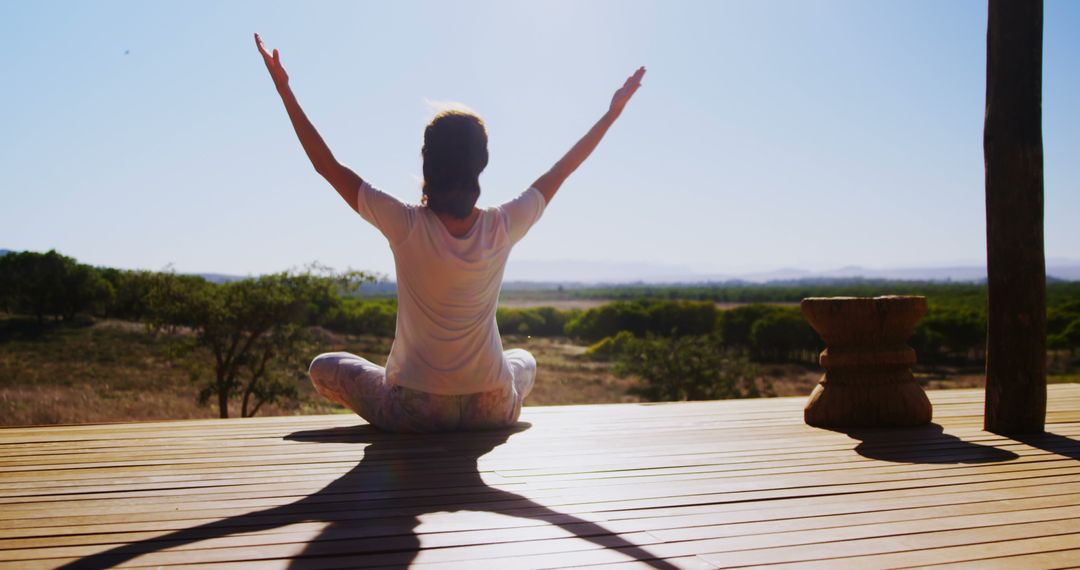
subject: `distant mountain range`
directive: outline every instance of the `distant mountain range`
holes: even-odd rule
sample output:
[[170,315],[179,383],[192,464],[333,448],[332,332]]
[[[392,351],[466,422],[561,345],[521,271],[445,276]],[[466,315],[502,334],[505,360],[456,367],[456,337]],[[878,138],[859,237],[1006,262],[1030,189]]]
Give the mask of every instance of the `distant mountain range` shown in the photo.
[[[813,271],[797,268],[783,268],[766,271],[718,273],[695,272],[690,267],[655,265],[644,263],[618,263],[567,261],[521,261],[507,265],[506,282],[550,283],[555,282],[590,284],[647,283],[711,283],[735,281],[753,283],[830,280],[860,278],[871,279],[978,282],[986,280],[986,270],[984,266],[968,265],[892,268],[869,268],[858,266],[848,266],[822,271]],[[1047,264],[1047,278],[1061,280],[1080,280],[1080,261],[1051,258]]]
[[[698,272],[687,266],[667,265],[638,262],[627,263],[587,261],[512,261],[508,264],[505,276],[505,288],[510,289],[549,289],[560,285],[571,287],[630,284],[768,283],[773,282],[825,282],[839,280],[870,279],[934,281],[978,282],[986,280],[986,268],[978,265],[964,265],[894,268],[869,268],[851,265],[824,271],[813,271],[797,268],[782,268],[766,271],[715,273]],[[1080,261],[1066,258],[1048,258],[1047,263],[1048,280],[1080,281]],[[393,281],[364,285],[364,290],[370,294],[387,294],[395,292]],[[245,276],[216,273],[193,273],[210,281],[219,283],[244,279]],[[0,249],[0,256],[13,250]]]

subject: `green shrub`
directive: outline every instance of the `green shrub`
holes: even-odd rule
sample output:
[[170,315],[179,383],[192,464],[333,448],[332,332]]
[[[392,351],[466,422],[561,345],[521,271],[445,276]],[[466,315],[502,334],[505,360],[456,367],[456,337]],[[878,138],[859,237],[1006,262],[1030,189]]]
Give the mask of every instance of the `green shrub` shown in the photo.
[[621,331],[613,336],[605,338],[589,347],[584,354],[588,358],[595,360],[609,361],[614,359],[625,350],[636,337],[628,331]]
[[632,338],[618,355],[613,371],[620,376],[631,375],[637,376],[641,380],[630,392],[650,401],[671,401],[721,399],[769,396],[773,394],[770,381],[760,375],[757,369],[742,352],[725,349],[710,336],[684,336],[667,338],[651,336],[643,338]]
[[1061,332],[1049,336],[1047,340],[1048,346],[1053,349],[1066,349],[1072,351],[1080,349],[1080,317],[1067,324]]
[[397,303],[395,299],[366,299],[348,298],[342,300],[337,306],[329,310],[321,324],[334,331],[349,334],[368,334],[384,338],[391,338],[395,336],[397,310]]
[[566,324],[566,334],[571,337],[591,342],[595,342],[623,331],[627,331],[636,336],[644,335],[648,325],[648,315],[642,302],[613,302],[589,309]]
[[540,336],[539,332],[544,329],[547,323],[543,316],[533,309],[506,308],[498,308],[496,312],[496,320],[500,334],[505,335],[519,334]]

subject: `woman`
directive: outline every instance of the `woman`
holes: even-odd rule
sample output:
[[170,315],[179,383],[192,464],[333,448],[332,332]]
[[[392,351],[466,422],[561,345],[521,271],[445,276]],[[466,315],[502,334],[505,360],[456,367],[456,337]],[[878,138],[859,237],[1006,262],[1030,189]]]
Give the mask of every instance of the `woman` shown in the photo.
[[518,197],[496,208],[480,209],[475,206],[480,193],[478,178],[488,162],[487,136],[483,121],[471,113],[455,111],[439,113],[426,128],[422,151],[424,180],[421,204],[410,206],[376,189],[337,160],[303,112],[289,86],[277,49],[269,54],[257,33],[254,38],[300,141],[314,167],[353,209],[384,234],[393,250],[397,275],[398,309],[395,338],[385,369],[357,356],[342,352],[318,355],[308,370],[316,390],[326,398],[346,406],[378,428],[397,432],[423,432],[497,428],[515,424],[535,378],[536,361],[523,349],[503,350],[494,316],[504,269],[511,248],[540,217],[566,178],[589,156],[640,85],[645,69],[640,67],[614,95],[607,112],[568,153]]

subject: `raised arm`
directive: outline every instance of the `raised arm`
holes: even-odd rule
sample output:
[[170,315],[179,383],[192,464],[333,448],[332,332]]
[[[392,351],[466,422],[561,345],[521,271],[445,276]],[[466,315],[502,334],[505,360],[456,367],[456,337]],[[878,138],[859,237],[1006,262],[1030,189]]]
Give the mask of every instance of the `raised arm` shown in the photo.
[[641,80],[645,73],[645,68],[641,67],[632,74],[616,92],[613,97],[608,110],[601,118],[552,168],[533,183],[533,187],[537,188],[543,195],[548,204],[565,180],[588,158],[610,127],[619,116],[626,104],[641,85]]
[[267,50],[256,32],[255,41],[278,92],[281,97],[293,127],[303,148],[316,171],[327,180],[350,206],[356,209],[357,191],[363,180],[350,169],[338,162],[316,129],[309,120],[297,101],[288,84],[288,76],[281,63],[278,50],[274,49],[271,55]]

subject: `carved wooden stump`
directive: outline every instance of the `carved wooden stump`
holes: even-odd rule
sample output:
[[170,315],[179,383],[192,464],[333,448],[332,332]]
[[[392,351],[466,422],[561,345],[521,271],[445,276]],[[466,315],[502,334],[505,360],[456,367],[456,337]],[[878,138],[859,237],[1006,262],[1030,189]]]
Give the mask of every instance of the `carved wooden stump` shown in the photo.
[[887,296],[871,298],[842,297],[832,298],[806,298],[801,303],[802,313],[813,328],[820,334],[828,347],[820,354],[820,364],[827,370],[811,395],[804,412],[805,423],[818,427],[875,427],[924,425],[932,420],[932,407],[924,391],[915,381],[910,366],[916,362],[915,351],[905,344],[927,309],[926,298],[919,296]]

